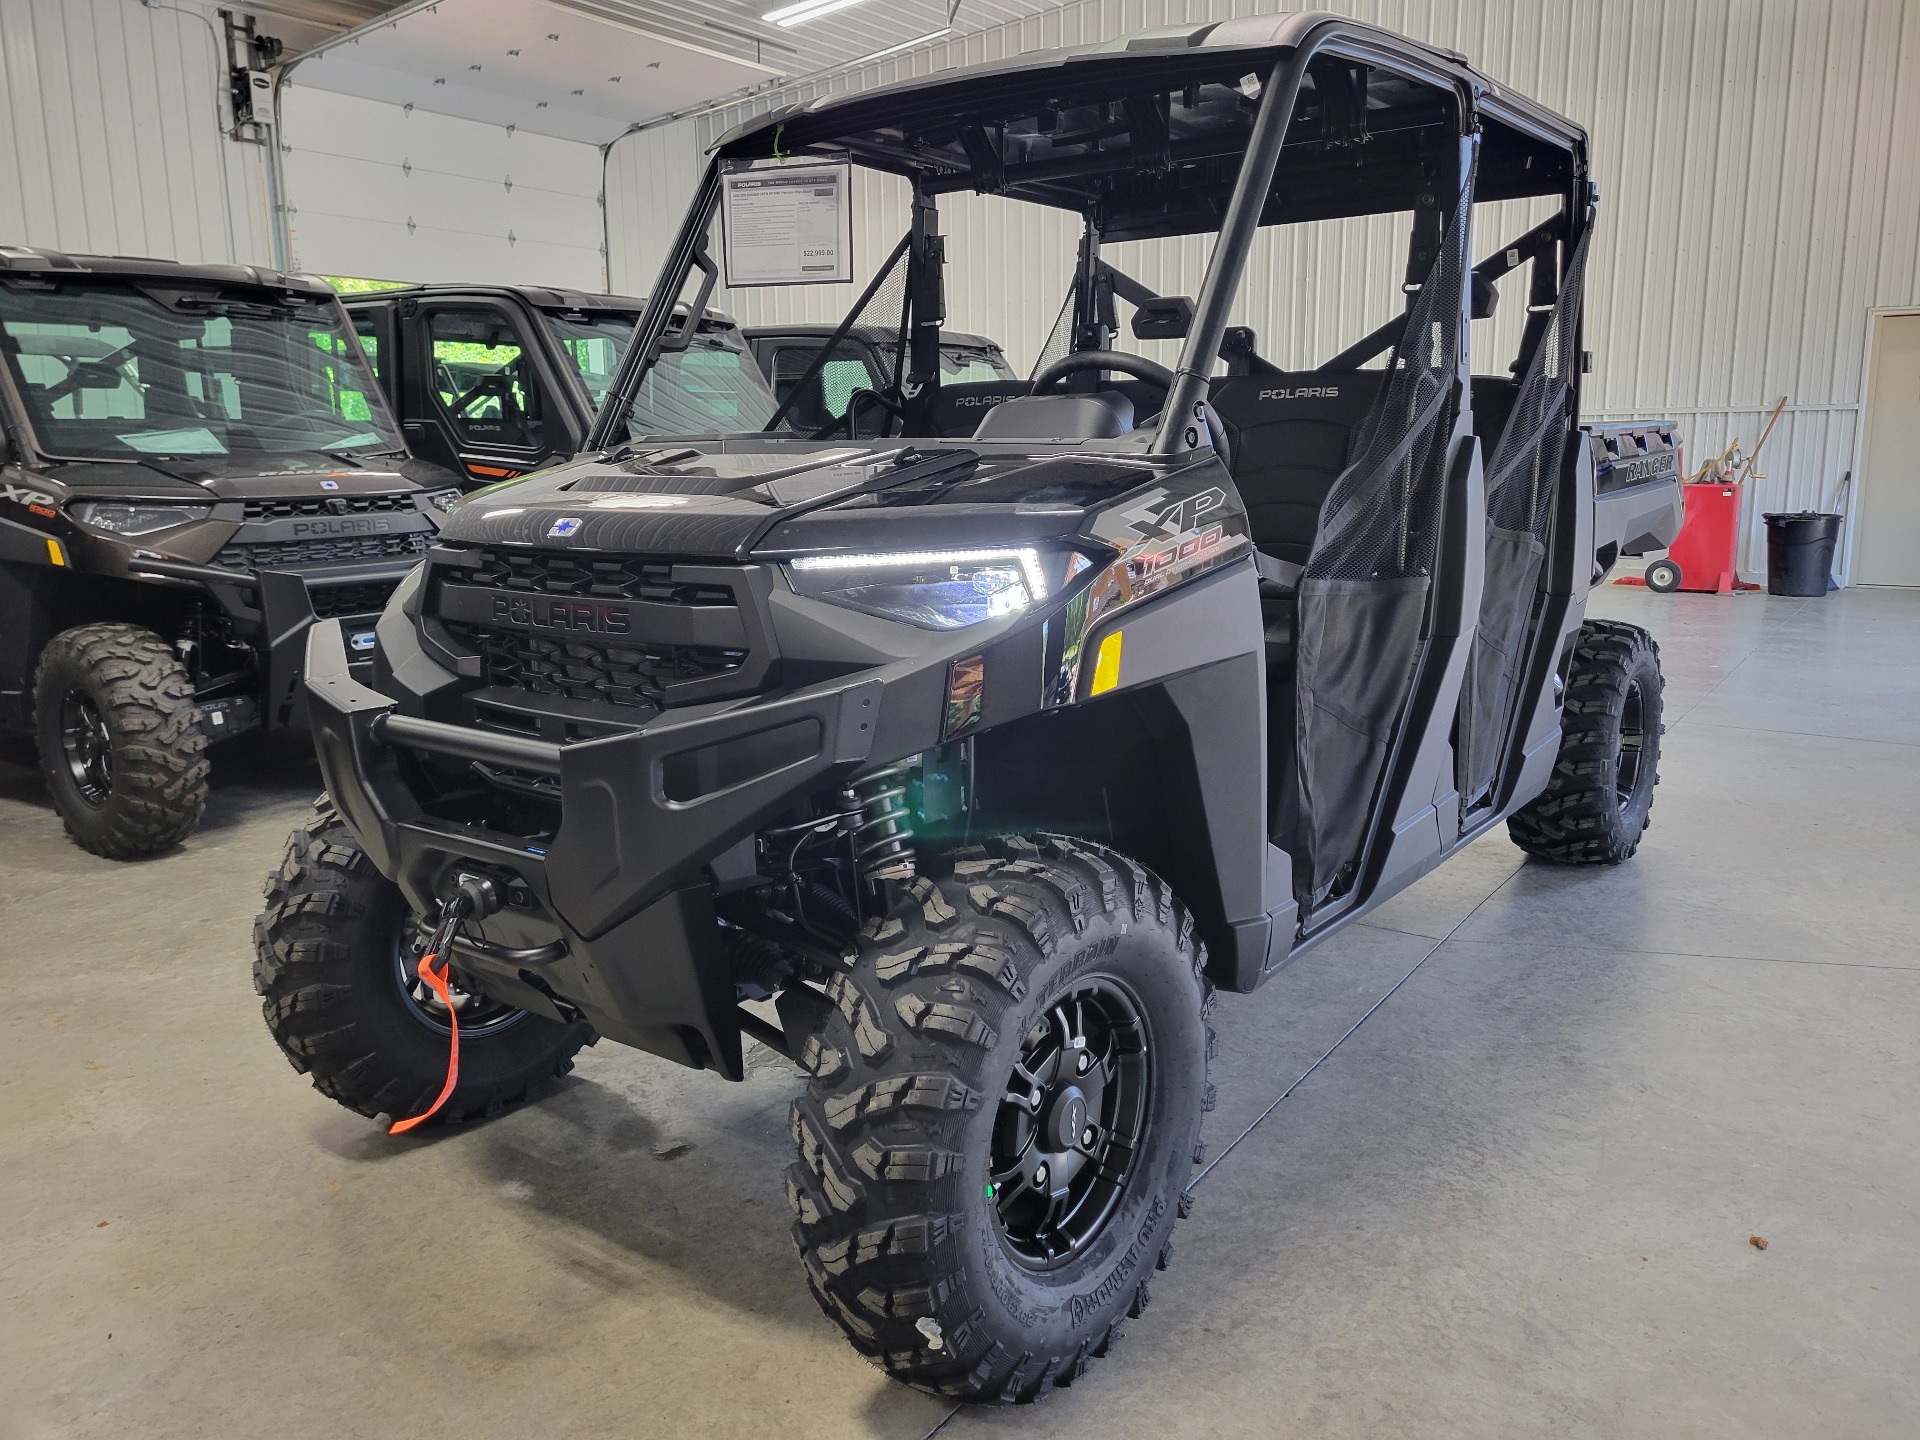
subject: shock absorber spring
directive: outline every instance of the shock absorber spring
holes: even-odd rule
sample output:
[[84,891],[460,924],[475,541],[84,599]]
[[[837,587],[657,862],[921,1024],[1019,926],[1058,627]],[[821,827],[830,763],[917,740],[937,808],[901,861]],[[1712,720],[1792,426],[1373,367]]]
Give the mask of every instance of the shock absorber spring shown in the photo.
[[854,831],[854,853],[862,878],[870,882],[911,880],[917,869],[911,842],[913,837],[911,812],[906,799],[910,765],[902,762],[874,771],[853,781],[844,795],[851,809],[857,806],[861,814]]

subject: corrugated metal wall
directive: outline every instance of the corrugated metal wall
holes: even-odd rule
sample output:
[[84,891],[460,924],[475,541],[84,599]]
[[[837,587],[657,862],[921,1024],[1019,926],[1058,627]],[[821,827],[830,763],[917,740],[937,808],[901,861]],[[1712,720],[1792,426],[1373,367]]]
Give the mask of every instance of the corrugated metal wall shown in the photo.
[[[1868,310],[1920,302],[1920,5],[1908,0],[1321,0],[1328,8],[1464,52],[1483,70],[1590,127],[1605,224],[1589,273],[1589,343],[1597,355],[1587,403],[1594,416],[1668,415],[1685,422],[1691,457],[1706,458],[1738,434],[1750,448],[1775,400],[1788,395],[1789,408],[1768,444],[1744,547],[1749,570],[1763,555],[1761,512],[1829,504],[1856,450]],[[1271,241],[1241,310],[1277,354],[1310,356],[1357,335],[1398,281],[1399,240],[1362,223],[1343,231]],[[1031,356],[1056,313],[1066,274],[1059,219],[968,196],[942,205],[955,263],[951,279],[955,324],[989,330],[1016,354]],[[710,141],[746,115],[809,91],[758,98],[754,105],[636,135],[615,144],[608,188],[615,289],[649,287]],[[1199,0],[1075,0],[1048,13],[835,78],[832,89],[853,88],[1042,47],[1092,41],[1147,27],[1273,12],[1274,4]],[[846,295],[820,290],[728,293],[726,303],[745,320],[835,316]],[[856,243],[872,264],[905,226],[896,200],[863,217]],[[1505,235],[1482,235],[1482,254]]]
[[215,7],[184,0],[149,8],[134,0],[0,0],[0,244],[23,244],[77,252],[135,254],[197,262],[272,263],[264,148],[226,138],[225,70]]

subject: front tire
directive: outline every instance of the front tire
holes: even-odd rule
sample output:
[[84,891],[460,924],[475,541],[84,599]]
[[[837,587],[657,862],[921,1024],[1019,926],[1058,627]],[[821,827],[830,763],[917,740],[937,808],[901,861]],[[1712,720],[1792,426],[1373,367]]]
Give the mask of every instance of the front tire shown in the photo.
[[1545,792],[1508,819],[1510,837],[1520,848],[1541,858],[1564,864],[1618,864],[1633,856],[1650,821],[1663,733],[1663,683],[1657,643],[1644,629],[1617,621],[1587,620],[1576,644],[1562,717],[1562,739],[1552,778]]
[[84,849],[108,859],[140,859],[166,851],[190,836],[200,823],[208,795],[207,743],[189,674],[166,642],[150,630],[127,624],[94,624],[56,635],[42,651],[35,679],[35,725],[43,777],[69,836]]
[[1076,1379],[1147,1305],[1149,1276],[1170,1261],[1173,1223],[1186,1214],[1203,1110],[1211,1108],[1209,988],[1191,920],[1159,878],[1116,851],[1051,836],[959,851],[939,879],[919,878],[893,916],[864,930],[851,965],[828,986],[834,1009],[801,1054],[813,1080],[790,1114],[801,1158],[788,1172],[795,1238],[814,1296],[858,1349],[899,1379],[937,1395],[973,1401],[1033,1401]]
[[[316,1090],[360,1115],[405,1118],[426,1111],[445,1081],[450,1037],[442,1006],[413,971],[421,940],[401,890],[379,872],[323,796],[313,816],[291,834],[282,864],[265,882],[266,906],[256,922],[254,980],[268,1028],[296,1071],[309,1076]],[[588,1025],[565,1023],[489,1001],[484,995],[457,992],[461,1047],[458,1086],[432,1123],[483,1118],[523,1099],[542,1081],[568,1072],[579,1049],[594,1038]]]

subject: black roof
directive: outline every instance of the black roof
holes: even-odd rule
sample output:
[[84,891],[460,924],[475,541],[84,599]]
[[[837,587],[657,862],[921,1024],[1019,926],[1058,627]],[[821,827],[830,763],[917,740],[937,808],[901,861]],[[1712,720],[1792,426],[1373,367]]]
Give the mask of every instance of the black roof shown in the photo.
[[538,308],[642,312],[648,302],[642,297],[583,292],[551,287],[507,284],[479,284],[435,282],[386,287],[376,290],[354,292],[342,298],[361,301],[407,297],[471,296],[477,293],[515,296]]
[[[349,306],[388,301],[398,298],[472,298],[476,296],[515,297],[538,309],[597,311],[637,315],[645,310],[648,302],[645,297],[575,291],[550,287],[503,284],[471,284],[435,282],[414,284],[346,294],[341,297]],[[731,316],[710,308],[704,314],[704,324],[729,325],[734,323]],[[683,301],[676,309],[682,314],[687,308]]]
[[179,281],[228,286],[250,286],[318,296],[334,296],[334,289],[321,277],[260,267],[232,265],[191,265],[156,258],[70,254],[37,248],[0,246],[0,274],[49,274],[73,277],[92,275],[100,277]]
[[1306,42],[1333,41],[1337,51],[1316,50],[1300,94],[1267,224],[1411,208],[1408,196],[1420,187],[1421,162],[1457,134],[1458,112],[1445,92],[1468,97],[1485,125],[1477,197],[1495,199],[1563,193],[1585,166],[1585,135],[1581,127],[1482,76],[1461,55],[1326,12],[1299,12],[1147,31],[1091,45],[1040,51],[909,79],[871,90],[823,96],[774,111],[735,128],[715,147],[725,160],[844,151],[865,166],[911,176],[931,194],[977,190],[1098,216],[1109,240],[1187,233],[1213,228],[1245,148],[1261,85],[1277,63]]

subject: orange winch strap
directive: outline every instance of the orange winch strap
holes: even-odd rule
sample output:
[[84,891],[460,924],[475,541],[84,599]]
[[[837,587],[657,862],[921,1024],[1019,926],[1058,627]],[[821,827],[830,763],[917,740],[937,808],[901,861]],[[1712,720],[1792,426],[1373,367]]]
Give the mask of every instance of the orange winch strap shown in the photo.
[[446,1006],[451,1033],[450,1051],[445,1082],[437,1098],[425,1112],[412,1118],[394,1122],[390,1127],[389,1134],[405,1133],[422,1124],[441,1109],[453,1093],[458,1081],[459,1041],[457,1017],[449,991],[449,966],[442,964],[435,968],[439,955],[429,951],[418,963],[418,975],[438,995]]

